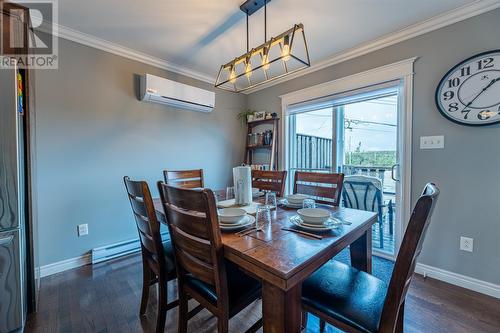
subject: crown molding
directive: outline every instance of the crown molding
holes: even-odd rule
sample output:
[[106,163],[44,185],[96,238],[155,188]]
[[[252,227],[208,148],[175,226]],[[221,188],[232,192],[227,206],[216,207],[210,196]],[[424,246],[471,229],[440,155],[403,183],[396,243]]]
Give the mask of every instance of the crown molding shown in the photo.
[[[248,90],[242,93],[247,95],[281,83],[363,55],[438,29],[486,12],[493,10],[500,7],[500,0],[477,0],[469,4],[460,7],[407,27],[395,32],[338,53],[305,69],[284,77]],[[154,56],[84,33],[62,25],[57,25],[56,29],[56,35],[61,38],[133,60],[160,68],[205,82],[213,84],[216,77],[181,66],[172,63]]]
[[464,20],[495,9],[500,7],[500,0],[477,0],[471,3],[443,13],[418,23],[414,24],[395,32],[386,35],[368,42],[364,43],[342,52],[340,52],[316,64],[295,73],[248,90],[242,93],[247,95],[298,77],[321,70],[325,68],[381,49],[398,43]]
[[110,53],[166,70],[212,84],[214,83],[214,77],[171,63],[167,61],[130,48],[84,33],[62,25],[57,25],[55,30],[58,37]]

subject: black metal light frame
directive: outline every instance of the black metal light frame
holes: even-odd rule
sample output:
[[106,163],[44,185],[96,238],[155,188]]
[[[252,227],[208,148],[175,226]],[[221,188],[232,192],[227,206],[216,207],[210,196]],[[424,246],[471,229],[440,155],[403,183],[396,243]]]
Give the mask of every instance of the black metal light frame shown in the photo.
[[[247,52],[244,54],[221,66],[215,82],[215,87],[225,90],[235,92],[241,92],[272,81],[304,69],[310,66],[310,60],[306,38],[305,39],[304,27],[302,23],[296,24],[290,29],[277,36],[267,40],[267,3],[272,0],[248,0],[240,6],[241,10],[246,13],[246,23],[247,41],[246,39]],[[289,39],[288,44],[290,52],[284,56],[280,51],[280,56],[268,60],[265,64],[261,64],[251,69],[252,73],[262,68],[266,80],[254,83],[247,75],[248,85],[243,88],[238,88],[236,83],[230,83],[246,75],[246,72],[240,73],[231,78],[222,79],[224,71],[235,71],[237,64],[244,63],[246,68],[246,61],[255,55],[259,54],[262,58],[267,48],[267,56],[273,46],[279,45],[281,52],[284,46],[285,37]],[[249,16],[256,12],[264,6],[264,43],[250,50],[249,47]],[[304,44],[306,58],[302,59],[292,53],[294,40],[297,34],[301,34]],[[268,66],[277,61],[282,61],[284,73],[269,78],[267,71],[264,67]],[[293,70],[288,69],[287,63],[284,59],[286,56],[294,59],[299,62],[302,66]]]

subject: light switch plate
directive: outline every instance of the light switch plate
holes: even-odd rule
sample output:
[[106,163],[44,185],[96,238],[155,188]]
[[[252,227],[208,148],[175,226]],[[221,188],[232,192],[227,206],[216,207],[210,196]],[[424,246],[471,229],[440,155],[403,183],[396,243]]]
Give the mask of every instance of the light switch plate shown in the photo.
[[78,235],[79,237],[83,236],[88,235],[88,224],[79,224],[77,228]]
[[420,137],[420,149],[443,149],[444,147],[444,137],[445,136],[442,135],[438,136],[424,136]]
[[460,250],[466,251],[469,252],[473,252],[473,238],[465,237],[461,236],[463,237],[460,237]]

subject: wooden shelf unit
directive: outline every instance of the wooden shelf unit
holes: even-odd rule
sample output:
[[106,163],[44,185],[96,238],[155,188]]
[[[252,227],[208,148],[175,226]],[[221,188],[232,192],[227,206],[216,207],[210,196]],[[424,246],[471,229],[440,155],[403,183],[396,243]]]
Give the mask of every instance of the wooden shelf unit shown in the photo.
[[[247,123],[247,135],[245,153],[245,164],[252,165],[254,161],[254,157],[253,155],[256,150],[269,150],[269,162],[270,170],[278,170],[278,151],[279,143],[278,145],[279,135],[279,122],[280,118],[271,118],[273,119],[268,119],[252,121]],[[249,145],[248,138],[249,134],[256,133],[255,128],[261,125],[272,125],[271,132],[272,130],[272,139],[270,145]],[[267,126],[265,130],[269,129]]]

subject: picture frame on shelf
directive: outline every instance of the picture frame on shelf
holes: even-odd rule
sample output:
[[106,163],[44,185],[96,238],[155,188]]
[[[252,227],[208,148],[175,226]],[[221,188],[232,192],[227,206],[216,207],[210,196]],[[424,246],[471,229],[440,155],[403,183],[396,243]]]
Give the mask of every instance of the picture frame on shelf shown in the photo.
[[266,112],[264,111],[256,111],[254,114],[254,121],[264,120],[266,117]]

